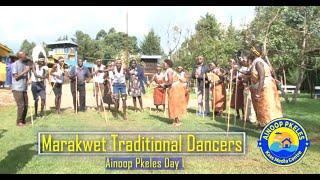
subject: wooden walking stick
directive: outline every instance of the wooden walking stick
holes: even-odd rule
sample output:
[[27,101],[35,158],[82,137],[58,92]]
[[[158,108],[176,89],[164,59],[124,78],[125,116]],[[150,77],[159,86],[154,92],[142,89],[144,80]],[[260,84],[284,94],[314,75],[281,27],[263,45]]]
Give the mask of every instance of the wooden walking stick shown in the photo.
[[[236,73],[236,77],[235,92],[235,102],[234,100],[235,104],[235,109],[237,112],[237,98],[238,94],[237,89],[238,91],[237,87],[238,89],[238,72]],[[235,115],[234,117],[234,125],[236,125],[236,121],[237,117]]]
[[[95,83],[95,78],[96,76],[94,74],[93,86],[93,93],[94,101],[96,101],[96,97],[95,99],[96,96],[96,92]],[[93,74],[95,73],[93,67],[91,69]]]
[[[226,92],[225,99],[226,107],[224,111],[229,111],[228,110],[228,100],[227,95],[228,97],[227,90]],[[229,86],[229,83],[226,83],[226,91],[228,88],[228,92],[230,88]],[[224,117],[225,121],[226,123],[227,121],[227,117],[229,116],[226,115],[225,118]],[[227,114],[227,112],[226,113],[224,114]]]
[[[32,127],[34,123],[33,122],[33,114],[32,110],[33,112],[32,105],[31,106],[28,100],[28,104],[30,111],[31,121]],[[28,85],[29,87],[31,86],[29,85]],[[32,103],[31,102],[31,104],[32,104]]]
[[205,108],[205,104],[206,102],[205,97],[206,99],[205,94],[205,74],[204,72],[203,79],[203,89],[202,102],[203,102],[202,105],[202,116],[204,119]]
[[230,77],[229,88],[230,88],[229,91],[229,105],[228,109],[227,124],[227,136],[229,131],[230,115],[231,105],[232,91],[232,81],[233,75],[232,71],[233,73],[233,68],[232,68]]
[[246,127],[246,122],[248,114],[248,109],[249,99],[249,95],[250,95],[248,91],[250,90],[248,88],[246,95],[247,93],[246,102],[245,109],[245,113],[244,117],[245,115],[244,120],[244,130]]
[[77,86],[77,73],[76,75],[76,79],[75,82],[76,80],[75,85],[75,89],[76,93],[75,91],[76,95],[76,103],[75,107],[76,111],[76,115],[78,112],[78,99]]
[[50,96],[53,91],[54,87],[56,84],[56,83],[55,81],[49,93]]
[[196,90],[195,89],[196,95],[197,100],[196,98],[197,106],[196,116],[199,111],[198,97],[198,81],[199,80],[195,79],[195,82],[196,86],[195,84]]
[[216,87],[215,83],[215,79],[213,79],[213,119],[215,122],[215,102],[216,104],[215,99],[215,85]]
[[98,85],[98,89],[100,94],[100,98],[103,108],[104,114],[104,118],[107,125],[107,120],[106,111],[104,105],[102,96],[102,92],[99,83]]
[[165,109],[164,114],[166,117],[168,105],[168,95],[167,88],[165,88]]

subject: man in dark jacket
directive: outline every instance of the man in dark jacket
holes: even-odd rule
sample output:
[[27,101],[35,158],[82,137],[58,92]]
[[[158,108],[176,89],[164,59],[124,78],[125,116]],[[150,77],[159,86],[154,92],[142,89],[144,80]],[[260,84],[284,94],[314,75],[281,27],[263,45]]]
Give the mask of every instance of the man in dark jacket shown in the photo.
[[[192,78],[197,80],[197,94],[198,110],[197,114],[200,116],[204,115],[208,116],[210,111],[209,108],[209,84],[206,74],[209,70],[208,66],[204,63],[204,59],[205,60],[203,56],[198,56],[196,59],[196,65],[193,69],[192,74]],[[204,82],[205,84],[205,89],[204,86]]]

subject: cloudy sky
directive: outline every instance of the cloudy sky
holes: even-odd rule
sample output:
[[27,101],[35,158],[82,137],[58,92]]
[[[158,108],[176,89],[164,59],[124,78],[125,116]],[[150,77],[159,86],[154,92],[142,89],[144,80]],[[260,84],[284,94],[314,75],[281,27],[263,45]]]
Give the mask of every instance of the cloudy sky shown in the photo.
[[167,28],[176,25],[183,29],[182,33],[184,38],[188,34],[186,30],[188,29],[190,33],[194,32],[195,23],[208,12],[214,14],[220,23],[227,26],[232,18],[233,23],[237,28],[241,28],[243,24],[250,22],[254,14],[254,7],[250,6],[229,7],[219,6],[164,6],[109,6],[89,6],[91,7],[78,6],[74,7],[70,6],[66,7],[60,6],[47,6],[43,7],[39,6],[34,7],[30,6],[26,7],[6,7],[0,6],[0,12],[4,15],[1,19],[0,28],[0,43],[5,44],[15,52],[19,50],[21,42],[25,39],[38,43],[43,42],[51,42],[56,40],[60,36],[67,35],[72,38],[76,30],[81,30],[94,38],[97,32],[102,29],[109,30],[112,26],[118,31],[126,32],[126,14],[128,11],[128,33],[137,37],[139,44],[152,27],[161,38],[161,44],[166,53],[168,51],[167,36]]

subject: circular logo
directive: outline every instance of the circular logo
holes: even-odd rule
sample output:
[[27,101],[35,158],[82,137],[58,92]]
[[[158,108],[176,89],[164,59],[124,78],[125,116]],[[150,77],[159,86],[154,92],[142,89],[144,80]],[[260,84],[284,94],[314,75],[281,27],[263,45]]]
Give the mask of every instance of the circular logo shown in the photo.
[[291,119],[285,118],[279,118],[272,121],[263,129],[258,142],[258,146],[266,159],[272,163],[278,165],[283,166],[287,166],[292,165],[296,163],[301,160],[310,144],[305,131],[301,125],[295,121]]

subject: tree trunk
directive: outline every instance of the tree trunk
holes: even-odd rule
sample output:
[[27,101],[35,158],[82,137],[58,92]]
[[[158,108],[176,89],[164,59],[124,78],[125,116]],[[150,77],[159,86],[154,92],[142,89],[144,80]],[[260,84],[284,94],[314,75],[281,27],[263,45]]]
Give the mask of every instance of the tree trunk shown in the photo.
[[293,95],[292,102],[293,104],[297,102],[296,101],[298,96],[298,92],[301,86],[301,85],[305,79],[305,69],[301,68],[299,72],[298,83],[297,81],[296,88]]
[[310,93],[310,98],[314,97],[313,96],[313,90],[311,81],[311,77],[309,76],[311,76],[310,72],[308,72],[307,79]]
[[296,103],[296,102],[298,95],[298,90],[300,89],[301,85],[304,80],[305,71],[305,52],[307,37],[308,28],[307,25],[307,18],[306,13],[305,11],[304,18],[303,36],[302,48],[301,49],[300,58],[302,59],[301,66],[297,69],[299,69],[299,74],[298,81],[296,85],[296,90],[295,88],[294,94],[292,99],[292,103]]

